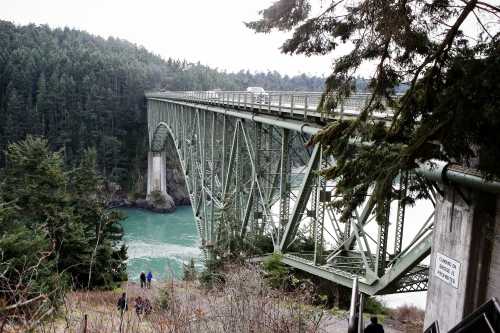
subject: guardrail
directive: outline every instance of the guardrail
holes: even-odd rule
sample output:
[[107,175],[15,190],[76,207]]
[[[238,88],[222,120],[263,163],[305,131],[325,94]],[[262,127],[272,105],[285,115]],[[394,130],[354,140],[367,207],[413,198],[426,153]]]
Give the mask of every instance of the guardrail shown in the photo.
[[[230,106],[234,108],[242,109],[255,110],[273,113],[286,113],[292,116],[302,116],[305,118],[309,116],[333,118],[352,117],[357,117],[371,95],[370,93],[356,93],[345,99],[330,110],[319,110],[320,105],[323,93],[319,92],[290,92],[272,91],[260,93],[255,93],[243,91],[187,91],[181,92],[168,91],[164,92],[151,92],[145,95],[149,98],[158,98],[176,100],[193,103],[214,105],[219,106]],[[392,110],[387,107],[384,113],[375,113],[372,117],[387,121],[392,115]],[[326,99],[334,100],[335,96],[333,93],[325,96]]]

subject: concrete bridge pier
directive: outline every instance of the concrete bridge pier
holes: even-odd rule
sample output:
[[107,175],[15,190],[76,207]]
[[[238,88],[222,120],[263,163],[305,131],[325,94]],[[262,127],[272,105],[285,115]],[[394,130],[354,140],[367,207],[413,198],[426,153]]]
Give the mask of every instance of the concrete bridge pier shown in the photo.
[[471,190],[454,185],[445,185],[443,195],[436,204],[436,209],[429,276],[429,282],[424,329],[437,320],[441,332],[447,332],[465,317],[483,303],[494,296],[500,299],[500,196]]
[[167,194],[166,177],[166,152],[167,151],[163,150],[158,153],[152,152],[148,152],[148,163],[147,186],[147,194],[148,198],[152,191],[159,191],[165,195]]

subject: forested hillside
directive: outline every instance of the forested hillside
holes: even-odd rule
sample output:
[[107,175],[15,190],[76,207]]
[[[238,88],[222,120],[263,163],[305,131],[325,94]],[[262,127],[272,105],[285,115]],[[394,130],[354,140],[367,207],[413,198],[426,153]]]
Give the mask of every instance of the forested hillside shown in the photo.
[[185,90],[206,90],[216,88],[238,90],[254,85],[275,90],[322,90],[324,79],[304,75],[290,78],[275,72],[252,74],[248,72],[226,73],[205,66],[172,59],[164,60],[142,48],[123,40],[111,38],[106,40],[81,31],[69,29],[51,29],[47,26],[17,26],[9,22],[0,21],[0,152],[0,168],[5,164],[4,151],[8,143],[20,141],[28,134],[46,137],[52,150],[63,149],[64,163],[75,166],[86,147],[96,147],[99,169],[105,178],[129,186],[140,173],[145,159],[146,143],[146,115],[144,91],[152,89]]

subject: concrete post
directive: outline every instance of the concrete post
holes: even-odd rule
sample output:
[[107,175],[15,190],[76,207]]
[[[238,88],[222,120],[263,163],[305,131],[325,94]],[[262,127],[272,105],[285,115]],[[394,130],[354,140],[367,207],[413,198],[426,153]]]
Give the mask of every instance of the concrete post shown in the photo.
[[167,193],[166,178],[166,151],[162,151],[159,155],[155,155],[153,152],[148,152],[148,164],[147,187],[147,194],[148,198],[152,191],[158,190],[165,194]]
[[[461,187],[451,186],[444,186],[444,196],[437,201],[434,227],[429,278],[429,284],[424,329],[437,320],[441,331],[447,332],[476,308],[487,300],[488,296],[499,296],[500,286],[500,279],[497,275],[500,271],[500,240],[493,252],[495,217],[498,225],[496,232],[500,232],[500,221],[498,213],[495,209],[495,197],[489,194],[473,192]],[[492,254],[498,264],[490,271],[490,265]]]
[[163,150],[160,155],[160,191],[165,195],[167,194],[166,177],[166,150]]
[[495,298],[500,299],[500,196],[496,196],[496,205],[494,215],[494,225],[490,233],[488,233],[488,239],[491,239],[492,253],[490,263],[488,278],[488,285],[486,291],[486,298],[497,297]]
[[148,154],[148,162],[147,181],[147,195],[148,197],[151,192],[153,187],[153,152],[149,151]]

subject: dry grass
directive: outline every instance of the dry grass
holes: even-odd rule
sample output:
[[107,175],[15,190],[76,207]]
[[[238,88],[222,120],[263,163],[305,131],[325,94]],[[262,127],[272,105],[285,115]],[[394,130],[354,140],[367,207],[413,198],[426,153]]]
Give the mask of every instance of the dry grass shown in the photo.
[[[210,291],[203,290],[194,282],[171,281],[150,290],[141,289],[132,283],[127,289],[129,300],[129,310],[125,312],[122,319],[116,307],[117,300],[123,290],[103,292],[74,292],[68,295],[61,316],[39,328],[39,332],[49,333],[62,332],[83,332],[85,319],[87,314],[87,332],[120,332],[126,333],[147,332],[173,332],[177,333],[190,332],[263,332],[318,332],[323,311],[307,305],[307,293],[284,294],[270,289],[256,270],[249,268],[242,268],[226,274],[225,283]],[[153,312],[147,316],[138,317],[133,309],[134,299],[139,295],[150,299],[153,304]]]
[[[86,315],[86,332],[120,332],[127,333],[158,332],[186,333],[191,332],[238,332],[247,333],[336,332],[347,331],[347,322],[311,305],[312,296],[306,286],[298,292],[288,293],[272,289],[267,285],[258,271],[251,267],[242,267],[225,273],[225,283],[218,285],[211,290],[205,290],[196,282],[170,281],[160,285],[156,284],[152,289],[141,289],[135,284],[129,284],[126,288],[129,301],[129,308],[122,317],[115,304],[124,290],[84,292],[74,292],[67,295],[64,306],[58,317],[37,328],[35,332],[52,333],[84,333]],[[137,296],[146,297],[152,302],[153,312],[146,316],[137,316],[134,310],[134,301]],[[397,309],[397,316],[411,318],[409,310]],[[400,332],[393,327],[387,327],[386,332]],[[10,332],[19,332],[23,330],[11,328]],[[417,332],[406,326],[409,332]]]
[[425,312],[422,310],[413,305],[404,305],[392,310],[391,311],[391,315],[393,318],[402,322],[416,322],[423,321],[424,319]]
[[311,299],[310,295],[306,292],[287,294],[270,289],[257,272],[251,269],[242,269],[228,275],[219,295],[213,295],[209,297],[210,307],[210,312],[217,320],[219,328],[212,332],[318,332],[323,312],[308,305]]
[[391,309],[389,314],[392,319],[401,326],[404,332],[414,333],[412,332],[422,332],[425,313],[422,309],[420,309],[413,305],[403,305],[395,309]]

